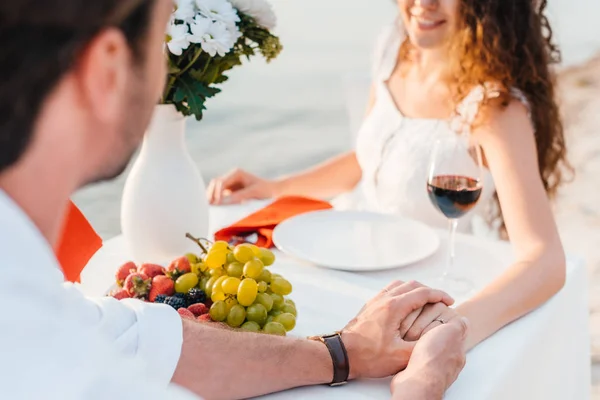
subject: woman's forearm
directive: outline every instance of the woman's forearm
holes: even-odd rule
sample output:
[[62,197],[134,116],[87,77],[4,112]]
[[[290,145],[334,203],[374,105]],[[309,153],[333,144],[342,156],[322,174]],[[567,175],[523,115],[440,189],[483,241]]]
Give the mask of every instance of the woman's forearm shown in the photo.
[[458,312],[469,319],[471,323],[467,345],[469,350],[506,325],[530,312],[548,300],[562,288],[565,282],[566,268],[565,256],[560,243],[553,248],[542,250],[536,255],[518,262],[513,265],[491,284],[474,297],[457,308]]
[[327,198],[332,197],[351,190],[357,185],[361,178],[362,172],[354,151],[352,151],[327,161],[311,169],[298,174],[283,178],[277,181],[276,186],[276,196],[291,195],[301,195],[313,197]]

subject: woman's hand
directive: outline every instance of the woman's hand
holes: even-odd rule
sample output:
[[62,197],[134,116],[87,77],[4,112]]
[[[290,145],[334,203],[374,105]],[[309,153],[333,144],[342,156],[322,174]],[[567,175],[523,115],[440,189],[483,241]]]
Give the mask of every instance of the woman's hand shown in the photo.
[[450,305],[454,303],[453,299],[444,292],[425,287],[417,282],[410,282],[406,283],[398,281],[392,283],[367,303],[359,313],[342,331],[342,338],[347,350],[350,367],[350,378],[378,378],[392,375],[404,369],[409,361],[413,349],[418,343],[408,342],[400,337],[398,327],[403,320],[415,310],[423,308],[426,304],[439,302]]
[[411,313],[400,325],[400,334],[403,339],[407,341],[416,341],[432,329],[443,324],[441,321],[447,323],[461,316],[455,310],[442,303],[437,303],[435,304],[429,304]]
[[468,329],[468,324],[465,318],[460,317],[440,326],[437,326],[418,341],[412,353],[406,370],[396,375],[391,384],[393,399],[432,400],[442,399],[445,392],[456,379],[463,368],[466,360],[465,349],[465,340]]
[[209,185],[207,191],[207,196],[209,203],[214,205],[227,204],[238,204],[248,200],[257,199],[268,199],[276,196],[276,182],[258,177],[240,169],[236,169],[228,174],[212,180]]

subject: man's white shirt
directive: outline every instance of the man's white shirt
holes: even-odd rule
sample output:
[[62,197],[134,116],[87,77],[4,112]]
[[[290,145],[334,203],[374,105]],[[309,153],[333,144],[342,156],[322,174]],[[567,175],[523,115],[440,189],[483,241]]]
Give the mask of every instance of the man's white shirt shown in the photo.
[[146,399],[196,399],[192,395],[170,384],[179,359],[182,345],[182,324],[180,316],[170,306],[149,304],[131,299],[120,301],[110,298],[87,298],[73,285],[64,283],[64,278],[51,247],[28,217],[4,192],[0,190],[0,356],[0,397],[10,399],[25,399],[96,400],[141,398]]

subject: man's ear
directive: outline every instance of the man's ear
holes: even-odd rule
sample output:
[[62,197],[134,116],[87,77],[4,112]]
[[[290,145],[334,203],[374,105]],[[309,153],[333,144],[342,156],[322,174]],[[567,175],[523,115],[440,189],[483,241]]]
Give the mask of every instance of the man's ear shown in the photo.
[[110,27],[97,34],[82,53],[75,69],[76,80],[83,106],[88,109],[91,117],[101,123],[113,123],[122,112],[122,108],[127,88],[129,71],[131,67],[131,54],[128,42],[121,31]]

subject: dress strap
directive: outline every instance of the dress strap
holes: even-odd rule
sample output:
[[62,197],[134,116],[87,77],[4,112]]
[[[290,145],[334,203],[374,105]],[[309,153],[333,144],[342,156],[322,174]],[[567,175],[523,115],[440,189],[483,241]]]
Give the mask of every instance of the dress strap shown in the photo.
[[[500,96],[502,92],[497,85],[486,84],[475,87],[463,100],[457,107],[455,114],[450,121],[452,130],[458,133],[463,133],[470,134],[472,126],[479,112],[480,107],[485,98],[496,98]],[[531,116],[530,104],[523,92],[516,88],[511,88],[510,95],[515,99],[523,104],[527,108],[530,118]]]
[[397,22],[392,23],[392,24],[385,26],[377,39],[373,57],[372,71],[372,75],[374,82],[384,82],[388,80],[392,73],[396,65],[402,35],[401,32],[401,28]]

